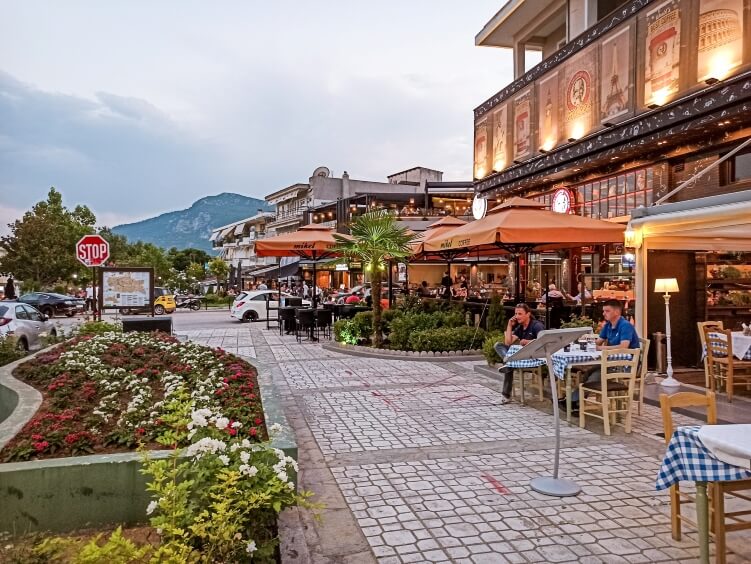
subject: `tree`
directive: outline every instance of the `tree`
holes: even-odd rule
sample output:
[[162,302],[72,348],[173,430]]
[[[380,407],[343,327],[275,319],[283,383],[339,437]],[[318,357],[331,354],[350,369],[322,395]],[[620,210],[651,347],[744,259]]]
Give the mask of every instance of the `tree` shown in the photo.
[[335,250],[350,258],[361,261],[365,269],[371,275],[371,293],[373,301],[373,346],[380,347],[382,343],[381,302],[380,304],[383,272],[389,260],[400,261],[412,255],[411,243],[416,236],[396,223],[396,217],[384,210],[376,210],[357,217],[350,226],[350,237],[334,234],[334,238],[338,243]]
[[205,270],[203,264],[193,262],[189,264],[185,270],[187,276],[197,281],[203,280],[205,277]]
[[229,268],[226,262],[225,262],[220,258],[214,258],[209,264],[209,271],[211,275],[215,276],[217,281],[217,286],[225,282],[227,278],[229,272]]
[[83,235],[93,233],[96,218],[87,206],[78,205],[71,211],[62,204],[62,196],[53,186],[48,193],[47,199],[36,204],[20,219],[9,225],[11,233],[0,238],[0,248],[6,252],[0,260],[0,270],[11,274],[27,283],[27,287],[38,285],[44,287],[49,287],[59,280],[69,280],[74,273],[80,272],[82,267],[75,257],[75,244]]
[[173,268],[179,271],[186,271],[187,267],[192,263],[197,263],[201,265],[204,265],[210,262],[212,258],[208,253],[201,249],[189,248],[179,250],[175,247],[172,247],[167,253],[167,258],[171,261]]

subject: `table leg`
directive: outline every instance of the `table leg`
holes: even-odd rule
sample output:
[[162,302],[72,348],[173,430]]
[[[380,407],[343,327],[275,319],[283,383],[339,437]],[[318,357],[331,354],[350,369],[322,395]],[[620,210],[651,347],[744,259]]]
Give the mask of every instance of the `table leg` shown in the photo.
[[565,381],[566,401],[566,413],[567,423],[571,422],[572,405],[571,374],[571,368],[567,366],[566,373]]
[[697,522],[699,536],[700,554],[700,558],[699,562],[702,564],[709,564],[709,524],[707,490],[707,482],[703,481],[696,481],[696,500]]

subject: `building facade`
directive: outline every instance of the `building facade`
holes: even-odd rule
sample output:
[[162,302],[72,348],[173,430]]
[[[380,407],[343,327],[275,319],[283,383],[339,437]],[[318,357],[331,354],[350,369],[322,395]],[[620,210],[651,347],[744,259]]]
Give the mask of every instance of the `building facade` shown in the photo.
[[[587,0],[551,1],[509,0],[476,36],[476,45],[514,49],[514,80],[474,109],[474,187],[479,196],[495,199],[517,196],[538,199],[556,211],[627,223],[633,209],[746,190],[751,186],[751,34],[750,3],[746,0]],[[720,313],[712,309],[717,297],[710,292],[708,281],[733,255],[740,271],[747,258],[727,248],[728,256],[716,253],[663,251],[650,254],[646,267],[650,280],[671,272],[684,282],[674,301],[677,314],[674,354],[679,365],[696,365],[698,356],[695,321],[713,318]],[[628,249],[599,247],[592,241],[595,257],[587,268],[594,273],[611,274],[616,264],[624,265]],[[651,301],[644,331],[655,332],[665,324],[658,295]],[[543,60],[530,68],[535,55]],[[582,272],[572,268],[573,279]]]

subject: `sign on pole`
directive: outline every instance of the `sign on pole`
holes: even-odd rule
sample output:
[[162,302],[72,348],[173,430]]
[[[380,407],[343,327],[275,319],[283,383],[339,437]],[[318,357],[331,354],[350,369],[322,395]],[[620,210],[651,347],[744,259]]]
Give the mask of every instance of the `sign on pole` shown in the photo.
[[79,240],[76,245],[76,258],[83,264],[88,267],[94,267],[101,266],[109,259],[110,253],[109,243],[104,238],[99,235],[86,235]]

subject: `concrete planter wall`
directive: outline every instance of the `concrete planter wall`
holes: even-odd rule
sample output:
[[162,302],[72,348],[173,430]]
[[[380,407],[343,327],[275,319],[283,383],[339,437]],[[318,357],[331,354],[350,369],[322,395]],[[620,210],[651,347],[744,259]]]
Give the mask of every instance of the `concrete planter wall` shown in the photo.
[[[14,463],[0,464],[0,531],[16,536],[36,531],[64,532],[80,528],[108,524],[133,524],[147,521],[145,510],[150,498],[146,491],[146,479],[140,472],[140,455],[136,453],[106,454]],[[0,448],[10,440],[36,412],[43,399],[37,391],[12,377],[17,362],[0,368]],[[284,429],[272,441],[273,446],[282,449],[287,455],[297,459],[297,447],[294,436],[281,407],[278,394],[270,378],[256,365],[267,427],[277,423]],[[170,451],[152,451],[150,456],[160,458],[168,456]]]
[[464,350],[435,352],[423,351],[419,352],[415,351],[408,351],[385,349],[377,349],[369,346],[353,345],[333,341],[322,345],[323,349],[358,356],[383,359],[414,361],[445,361],[452,362],[484,360],[483,350]]

